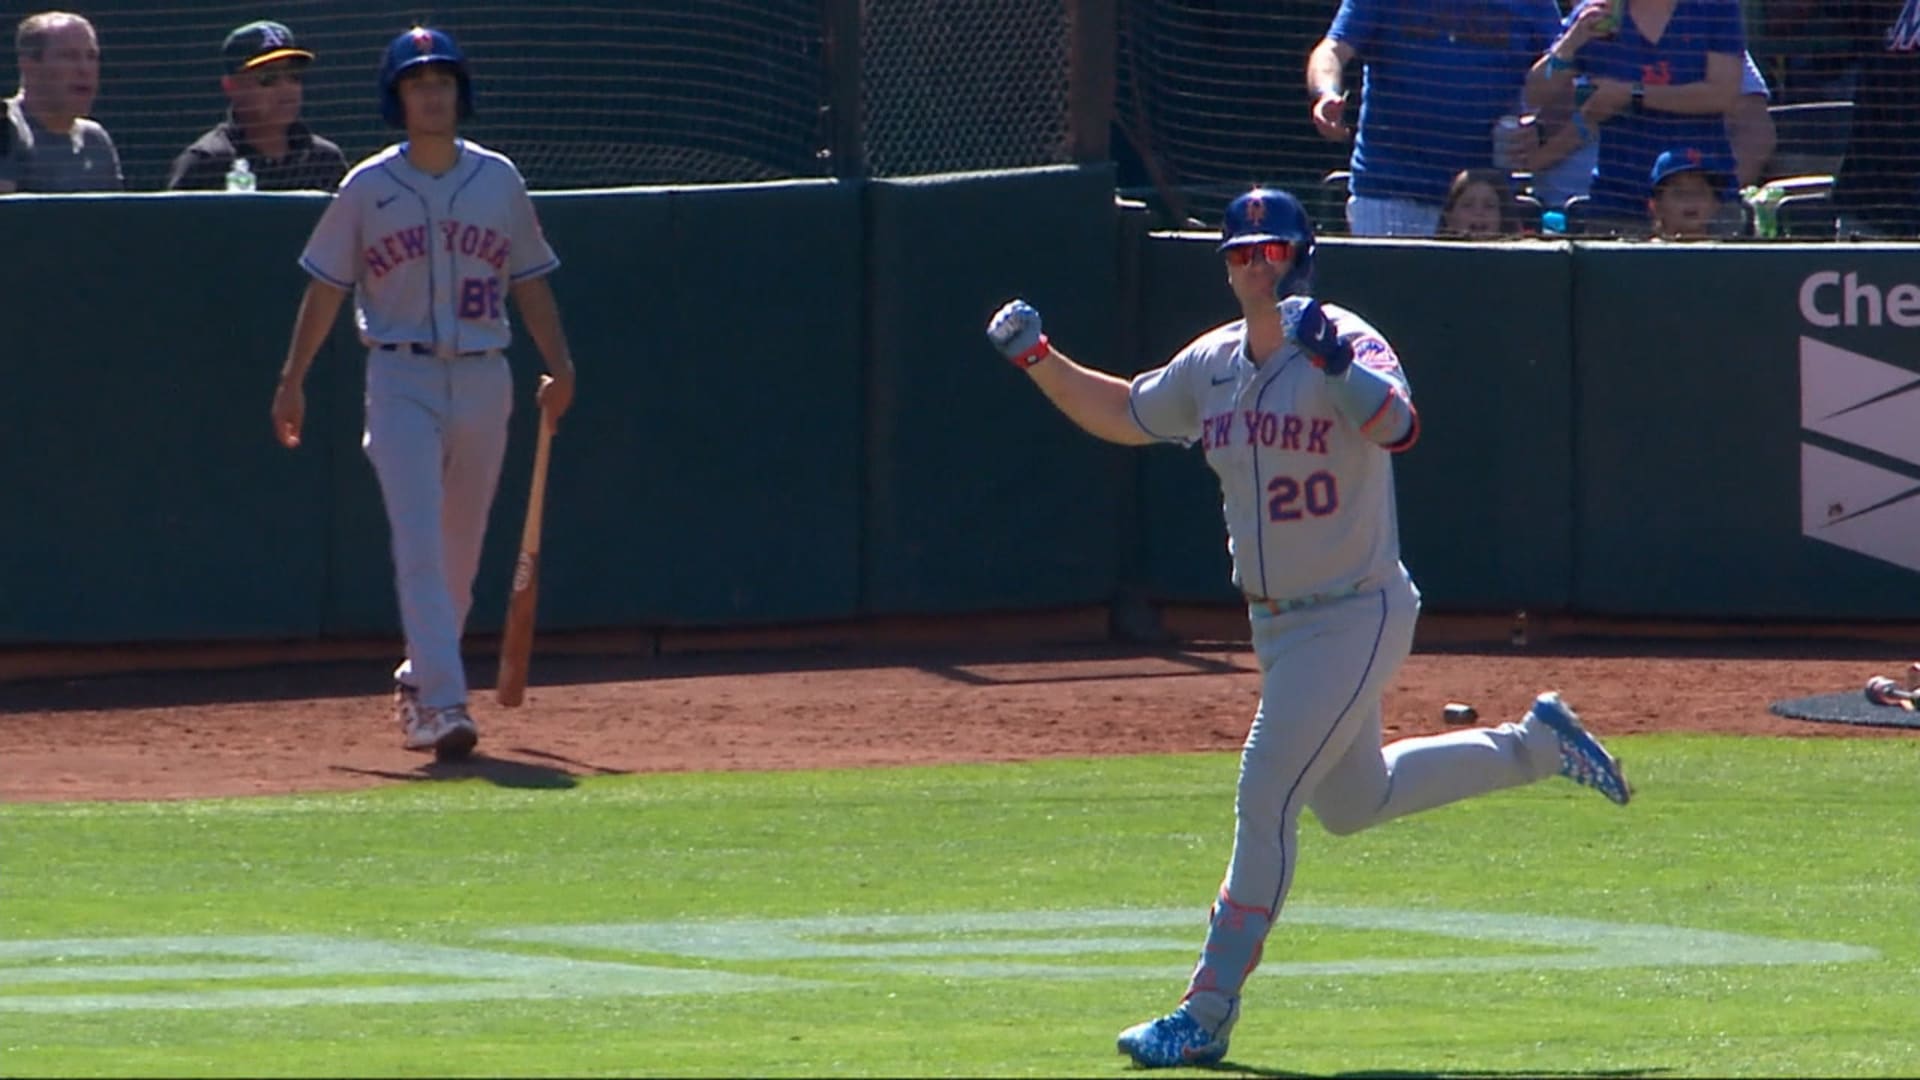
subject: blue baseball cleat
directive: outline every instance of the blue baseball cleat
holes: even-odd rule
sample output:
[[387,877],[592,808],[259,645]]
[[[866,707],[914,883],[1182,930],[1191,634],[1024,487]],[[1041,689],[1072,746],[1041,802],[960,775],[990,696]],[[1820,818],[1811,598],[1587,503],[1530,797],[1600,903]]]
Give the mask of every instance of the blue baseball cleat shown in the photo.
[[1169,1015],[1133,1026],[1120,1033],[1117,1042],[1119,1052],[1129,1055],[1136,1065],[1148,1068],[1211,1065],[1219,1063],[1224,1057],[1228,1048],[1227,1031],[1231,1026],[1231,1020],[1217,1032],[1211,1032],[1202,1027],[1184,1004]]
[[1559,740],[1561,760],[1560,773],[1578,784],[1594,788],[1615,804],[1627,805],[1632,791],[1619,764],[1590,733],[1585,730],[1573,710],[1563,702],[1557,692],[1551,691],[1538,695],[1529,713],[1553,731]]

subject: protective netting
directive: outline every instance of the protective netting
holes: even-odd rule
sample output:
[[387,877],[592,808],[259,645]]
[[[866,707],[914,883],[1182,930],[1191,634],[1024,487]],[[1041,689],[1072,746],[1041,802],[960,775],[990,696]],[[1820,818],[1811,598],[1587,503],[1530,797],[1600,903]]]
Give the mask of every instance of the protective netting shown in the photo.
[[[1771,97],[1744,131],[1729,128],[1722,171],[1746,173],[1728,186],[1712,236],[1920,235],[1920,0],[1745,0],[1737,6],[1722,0],[1720,10],[1735,18]],[[1345,229],[1353,143],[1324,137],[1311,120],[1306,75],[1309,55],[1342,10],[1335,0],[1121,0],[1116,127],[1123,185],[1155,195],[1186,215],[1213,223],[1226,196],[1254,182],[1281,183],[1303,196],[1324,228]],[[1346,124],[1360,121],[1366,65],[1374,60],[1427,108],[1394,134],[1385,108],[1368,117],[1378,147],[1398,142],[1413,158],[1447,159],[1449,169],[1497,166],[1490,137],[1463,155],[1447,147],[1451,119],[1474,113],[1473,133],[1486,132],[1502,112],[1529,118],[1527,134],[1537,138],[1571,125],[1570,118],[1520,103],[1519,91],[1537,51],[1529,44],[1495,65],[1435,46],[1529,38],[1506,13],[1529,9],[1526,0],[1435,0],[1381,23],[1345,70]],[[1537,222],[1549,228],[1646,231],[1645,190],[1615,200],[1624,220],[1593,217],[1592,158],[1620,126],[1606,123],[1593,139],[1537,171],[1524,161],[1506,169]],[[1688,82],[1683,52],[1703,53],[1699,28],[1676,23],[1667,66],[1645,65],[1638,73],[1648,85]],[[1389,5],[1348,0],[1350,13],[1389,11]],[[1685,0],[1682,10],[1711,9],[1716,0]],[[1594,82],[1582,74],[1581,103]],[[1469,81],[1474,70],[1498,84]],[[1643,162],[1638,171],[1644,184],[1653,171]],[[1355,38],[1369,32],[1361,18]]]
[[1122,0],[1116,66],[1116,148],[1124,187],[1144,188],[1157,181],[1178,212],[1214,223],[1225,200],[1253,183],[1280,184],[1304,195],[1331,170],[1345,168],[1345,149],[1317,139],[1302,117],[1299,66],[1331,12],[1289,4],[1211,3],[1200,0]]
[[891,176],[1042,165],[1068,161],[1068,15],[1064,0],[887,0],[865,5],[862,84],[864,141],[870,173]]
[[[282,0],[270,5],[199,0],[105,1],[82,10],[96,29],[101,51],[100,89],[92,115],[107,127],[117,144],[129,190],[159,190],[177,153],[225,116],[220,49],[229,30],[265,16],[287,24],[299,45],[319,55],[307,73],[303,116],[316,132],[340,144],[351,163],[397,138],[379,119],[375,80],[382,50],[389,40],[419,19],[452,32],[469,57],[478,107],[465,133],[514,157],[534,188],[751,180],[822,175],[823,34],[819,0],[626,0],[616,3],[463,3],[438,9],[346,0]],[[17,85],[11,37],[21,11],[6,22],[4,77],[9,88]]]
[[[738,181],[827,175],[826,5],[814,0],[632,0],[623,3],[467,4],[437,12],[374,2],[285,0],[269,12],[320,58],[307,72],[303,117],[316,132],[340,144],[352,162],[395,139],[379,121],[374,80],[383,44],[418,19],[451,32],[468,54],[479,106],[465,133],[514,157],[534,188]],[[862,7],[861,139],[873,175],[898,175],[1039,165],[1067,161],[1068,18],[1065,0],[888,0]],[[92,115],[109,129],[118,147],[129,190],[161,189],[175,155],[225,116],[220,47],[228,31],[263,15],[257,4],[196,0],[110,1],[84,11],[96,28],[102,53],[100,89]]]
[[[835,123],[853,126],[870,175],[892,176],[1042,165],[1071,160],[1072,18],[1103,0],[643,0],[525,4],[470,2],[435,11],[374,0],[286,0],[267,9],[239,0],[110,0],[88,8],[103,53],[95,116],[115,137],[130,191],[162,188],[174,157],[225,115],[220,48],[228,30],[268,13],[320,56],[307,75],[304,118],[356,160],[395,138],[379,121],[374,77],[383,43],[418,19],[452,31],[469,53],[480,108],[467,133],[516,157],[534,188],[740,181],[828,175]],[[1320,134],[1309,117],[1307,57],[1343,8],[1334,0],[1104,0],[1118,6],[1114,152],[1125,188],[1153,192],[1186,216],[1216,215],[1226,196],[1254,182],[1281,183],[1302,194],[1325,229],[1344,228],[1353,143]],[[1772,95],[1748,173],[1716,219],[1716,235],[1920,235],[1920,0],[1741,0],[1744,40]],[[1459,168],[1496,165],[1489,129],[1496,113],[1530,116],[1529,139],[1571,128],[1566,113],[1519,103],[1519,89],[1537,45],[1518,21],[1536,0],[1434,0],[1374,26],[1345,70],[1346,124],[1360,122],[1368,65],[1395,72],[1404,93],[1433,111],[1391,133],[1384,107],[1368,117],[1380,145]],[[1525,161],[1506,169],[1540,225],[1577,231],[1588,218],[1592,155],[1612,137],[1610,124],[1554,164]],[[861,61],[855,90],[831,92],[827,25],[838,15],[858,15]],[[1437,43],[1508,42],[1510,56],[1464,63]],[[1362,28],[1381,0],[1347,0]],[[1733,0],[1686,0],[1682,10],[1733,9]],[[854,98],[861,116],[834,117],[827,103]],[[1541,0],[1550,23],[1572,0]],[[1644,69],[1657,94],[1667,69]],[[10,49],[0,79],[15,83]],[[1698,37],[1682,27],[1672,48]],[[1631,198],[1614,212],[1643,213]],[[1428,51],[1407,60],[1409,42]]]

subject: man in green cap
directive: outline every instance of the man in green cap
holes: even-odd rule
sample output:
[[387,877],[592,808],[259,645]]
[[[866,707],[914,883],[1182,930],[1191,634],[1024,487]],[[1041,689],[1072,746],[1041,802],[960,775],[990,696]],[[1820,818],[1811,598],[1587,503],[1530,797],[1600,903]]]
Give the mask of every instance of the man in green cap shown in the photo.
[[336,144],[313,133],[299,118],[303,97],[303,80],[315,54],[296,45],[292,32],[282,23],[262,20],[243,25],[228,35],[221,51],[225,70],[220,83],[231,104],[228,118],[189,146],[174,161],[167,185],[168,190],[312,190],[333,191],[346,171],[345,155]]

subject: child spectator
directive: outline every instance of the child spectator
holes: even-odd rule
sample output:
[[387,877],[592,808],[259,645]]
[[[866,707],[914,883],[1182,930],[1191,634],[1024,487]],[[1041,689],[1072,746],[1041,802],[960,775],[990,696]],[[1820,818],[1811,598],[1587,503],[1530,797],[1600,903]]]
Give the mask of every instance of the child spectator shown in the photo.
[[1461,171],[1453,180],[1443,204],[1440,235],[1448,238],[1485,239],[1519,235],[1524,232],[1518,205],[1512,191],[1510,174],[1494,168],[1475,168]]
[[1729,177],[1709,167],[1707,156],[1700,149],[1690,147],[1662,152],[1649,176],[1650,196],[1647,206],[1654,237],[1665,240],[1697,240],[1709,237],[1721,212],[1721,193],[1728,185]]

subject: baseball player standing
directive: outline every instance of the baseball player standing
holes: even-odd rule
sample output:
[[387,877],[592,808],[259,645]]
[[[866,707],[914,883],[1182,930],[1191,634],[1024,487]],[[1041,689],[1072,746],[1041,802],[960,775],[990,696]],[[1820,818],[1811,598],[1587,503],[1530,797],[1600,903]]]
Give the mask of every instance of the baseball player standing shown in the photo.
[[1119,1034],[1118,1048],[1146,1067],[1217,1063],[1225,1056],[1246,980],[1292,883],[1299,812],[1309,805],[1325,829],[1340,835],[1492,790],[1531,782],[1559,772],[1623,805],[1630,791],[1618,765],[1553,691],[1541,694],[1520,722],[1381,744],[1381,694],[1411,649],[1420,596],[1400,561],[1390,454],[1412,446],[1420,430],[1407,379],[1387,341],[1359,315],[1309,298],[1315,240],[1310,220],[1294,196],[1256,188],[1228,205],[1219,250],[1244,317],[1202,334],[1161,367],[1126,380],[1079,365],[1052,346],[1033,307],[1016,299],[992,316],[987,336],[1069,418],[1093,435],[1121,444],[1198,443],[1220,482],[1235,582],[1247,596],[1263,693],[1241,756],[1233,853],[1210,917],[1204,949],[1179,1008]]
[[465,59],[452,38],[441,30],[416,27],[392,40],[380,72],[383,117],[406,132],[406,141],[376,153],[349,171],[298,260],[310,276],[271,409],[276,436],[288,447],[298,447],[304,410],[303,378],[351,289],[360,337],[368,347],[364,448],[375,469],[387,514],[407,656],[396,671],[395,710],[406,748],[457,759],[472,751],[479,735],[470,715],[460,645],[489,511],[505,453],[512,381],[504,352],[511,338],[505,300],[510,296],[547,366],[537,402],[551,423],[566,411],[574,392],[574,370],[554,297],[544,277],[560,264],[542,234],[524,181],[509,158],[457,136],[457,124],[472,112],[472,90]]

